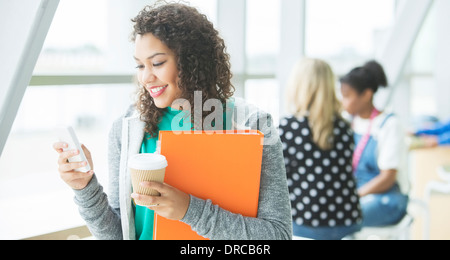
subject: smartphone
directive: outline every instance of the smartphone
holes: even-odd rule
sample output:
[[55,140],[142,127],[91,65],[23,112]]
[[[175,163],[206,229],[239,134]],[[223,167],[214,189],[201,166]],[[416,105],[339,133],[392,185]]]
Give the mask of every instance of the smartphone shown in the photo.
[[91,170],[91,168],[82,148],[80,143],[79,142],[74,130],[71,126],[58,126],[56,130],[57,131],[58,139],[59,142],[64,142],[68,144],[68,147],[63,149],[63,151],[74,150],[78,150],[79,154],[73,157],[69,158],[69,162],[81,162],[86,161],[87,165],[83,167],[76,169],[75,171],[83,172],[87,172]]

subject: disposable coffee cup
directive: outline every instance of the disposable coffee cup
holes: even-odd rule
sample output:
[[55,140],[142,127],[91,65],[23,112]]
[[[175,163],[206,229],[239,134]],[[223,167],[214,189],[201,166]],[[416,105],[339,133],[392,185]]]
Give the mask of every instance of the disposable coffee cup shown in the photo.
[[[163,155],[150,153],[148,154],[139,154],[132,156],[129,160],[128,165],[130,169],[131,178],[132,182],[133,192],[143,195],[154,196],[160,196],[159,192],[153,189],[147,188],[140,185],[141,182],[154,182],[163,183],[165,175],[165,170],[168,165],[166,158]],[[156,205],[145,205],[145,202],[139,200],[135,200],[135,203],[138,205],[150,207]]]

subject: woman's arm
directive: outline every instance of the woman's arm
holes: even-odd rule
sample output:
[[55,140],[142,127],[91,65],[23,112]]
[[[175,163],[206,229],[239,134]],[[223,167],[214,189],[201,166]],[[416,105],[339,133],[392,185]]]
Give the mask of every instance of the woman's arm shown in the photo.
[[432,128],[428,129],[423,129],[419,130],[414,134],[417,135],[439,135],[450,132],[450,120],[449,122],[443,123],[439,123],[435,124]]
[[102,186],[98,182],[95,174],[88,186],[82,190],[75,190],[75,196],[74,201],[78,206],[81,217],[85,220],[88,227],[93,236],[97,239],[104,240],[119,240],[123,239],[120,219],[120,215],[109,206],[107,197],[103,190]]
[[383,193],[387,191],[395,184],[396,180],[397,170],[382,170],[379,175],[374,178],[370,181],[358,189],[358,193],[360,197],[362,197],[371,194],[378,194]]
[[402,127],[396,116],[392,116],[387,119],[384,125],[380,128],[377,139],[378,143],[377,154],[377,163],[380,170],[380,174],[363,186],[358,190],[359,196],[364,196],[368,194],[377,194],[387,192],[397,181],[398,170],[401,169],[401,163],[402,157],[406,151],[404,144],[404,139],[405,135]]
[[83,190],[75,190],[75,197],[74,201],[78,205],[80,214],[86,222],[89,229],[95,238],[103,240],[119,240],[123,239],[119,204],[119,197],[118,193],[119,187],[118,179],[119,175],[120,152],[121,120],[117,120],[114,124],[109,136],[109,156],[108,154],[110,177],[110,203],[106,194],[103,190],[103,187],[99,184],[95,175],[88,185]]
[[439,136],[438,135],[437,141],[439,145],[449,145],[450,143],[450,131],[445,133],[444,133]]

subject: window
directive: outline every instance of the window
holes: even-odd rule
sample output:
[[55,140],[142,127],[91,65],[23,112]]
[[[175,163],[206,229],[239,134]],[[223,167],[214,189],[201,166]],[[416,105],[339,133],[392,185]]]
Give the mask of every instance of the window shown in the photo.
[[34,72],[35,75],[50,74],[92,74],[106,71],[107,67],[108,49],[108,9],[107,0],[89,1],[86,0],[74,1],[61,0],[50,29],[44,46]]
[[426,20],[413,48],[410,59],[410,63],[408,77],[411,87],[411,93],[410,108],[412,117],[429,116],[439,117],[436,99],[437,95],[437,84],[435,80],[436,62],[437,29],[437,10],[436,5],[433,6]]
[[395,15],[395,0],[367,0],[363,1],[355,0],[343,0],[339,1],[329,0],[308,0],[306,6],[307,6],[306,29],[306,55],[315,58],[321,58],[328,61],[333,68],[336,74],[345,74],[354,67],[362,65],[367,59],[371,59],[375,56],[375,51],[383,39],[383,33],[387,31],[394,21]]
[[[132,79],[135,72],[135,63],[133,59],[133,44],[128,40],[132,29],[131,20],[149,1],[117,1],[99,0],[95,1],[83,0],[61,0],[40,57],[34,71],[32,81],[25,94],[0,161],[0,235],[0,239],[20,239],[85,225],[73,200],[73,192],[60,178],[57,169],[57,154],[51,146],[57,140],[54,130],[57,125],[66,124],[74,127],[80,141],[88,147],[93,157],[96,175],[106,191],[108,190],[108,165],[107,160],[108,134],[113,121],[121,115],[133,101],[133,96],[136,87]],[[216,1],[206,0],[191,0],[192,4],[207,14],[212,21],[216,20]]]
[[278,81],[275,79],[248,79],[245,84],[245,91],[246,101],[257,106],[264,111],[270,113],[273,121],[275,125],[278,125],[280,115],[279,112],[279,102],[280,98]]
[[280,46],[279,42],[280,38],[280,11],[281,5],[280,0],[247,0],[246,29],[246,66],[245,97],[247,101],[272,114],[274,122],[277,123],[279,115],[279,96],[280,88],[277,80],[275,80],[277,69],[277,60]]
[[267,74],[272,75],[276,72],[277,66],[277,56],[279,51],[280,29],[280,0],[247,0],[246,34],[247,32],[246,41],[247,69],[247,73],[251,75],[256,74]]

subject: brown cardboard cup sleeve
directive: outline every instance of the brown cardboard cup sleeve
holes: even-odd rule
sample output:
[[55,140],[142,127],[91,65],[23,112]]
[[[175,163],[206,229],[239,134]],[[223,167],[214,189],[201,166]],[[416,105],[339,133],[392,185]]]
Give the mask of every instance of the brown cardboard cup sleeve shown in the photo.
[[[132,182],[133,192],[143,195],[154,196],[160,196],[160,193],[155,190],[141,186],[140,183],[145,182],[153,182],[164,183],[165,171],[167,166],[167,162],[164,156],[157,154],[139,154],[130,158],[129,165],[131,178]],[[144,201],[134,200],[137,205],[145,206],[149,207],[155,205],[146,205]]]

